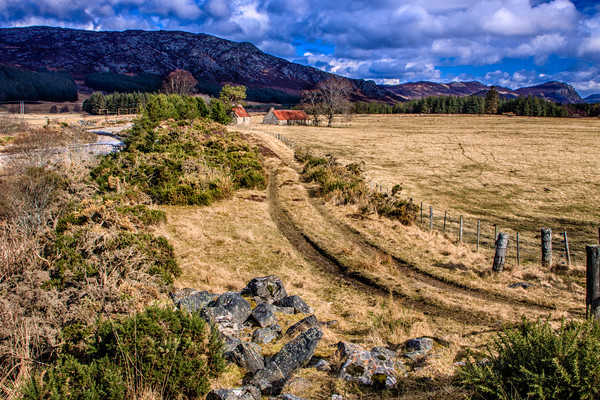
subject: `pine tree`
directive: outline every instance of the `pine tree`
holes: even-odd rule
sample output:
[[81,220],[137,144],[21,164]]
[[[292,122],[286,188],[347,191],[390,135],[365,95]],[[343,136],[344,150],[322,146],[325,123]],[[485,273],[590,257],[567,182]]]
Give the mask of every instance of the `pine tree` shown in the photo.
[[495,87],[496,86],[491,86],[490,90],[487,93],[485,97],[485,106],[484,111],[487,115],[487,113],[492,114],[496,114],[498,111],[499,98],[499,94]]

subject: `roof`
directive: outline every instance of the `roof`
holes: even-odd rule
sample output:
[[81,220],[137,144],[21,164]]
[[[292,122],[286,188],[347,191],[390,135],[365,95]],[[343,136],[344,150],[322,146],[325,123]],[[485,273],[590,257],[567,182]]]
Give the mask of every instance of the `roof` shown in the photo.
[[234,107],[232,111],[237,117],[244,118],[250,118],[250,117],[246,110],[240,105],[239,105],[235,107]]
[[303,111],[299,110],[272,110],[272,111],[278,120],[308,120],[310,119],[307,114]]

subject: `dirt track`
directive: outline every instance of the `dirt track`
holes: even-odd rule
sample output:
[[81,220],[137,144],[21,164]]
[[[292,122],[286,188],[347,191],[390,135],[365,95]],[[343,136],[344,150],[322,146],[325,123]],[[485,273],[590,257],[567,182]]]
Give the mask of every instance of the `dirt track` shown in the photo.
[[[353,228],[328,213],[319,200],[309,196],[305,199],[329,226],[329,229],[334,229],[340,232],[349,245],[355,247],[368,254],[381,254],[390,258],[395,268],[400,272],[407,283],[426,288],[421,293],[435,293],[448,298],[463,298],[464,307],[452,302],[445,304],[430,300],[424,295],[416,298],[360,274],[351,272],[346,264],[335,256],[333,251],[319,244],[317,232],[305,232],[294,219],[293,213],[287,209],[280,199],[279,193],[281,185],[277,166],[271,166],[270,171],[268,196],[270,215],[285,238],[310,262],[342,279],[371,293],[387,296],[391,293],[399,298],[404,305],[430,316],[446,318],[470,325],[497,327],[497,321],[493,316],[508,308],[513,316],[525,314],[538,316],[550,314],[553,310],[550,306],[534,303],[526,299],[514,298],[484,291],[476,291],[454,282],[443,281],[425,271],[420,270],[387,252],[370,241]],[[295,162],[289,149],[264,134],[256,133],[249,135],[254,143],[258,143],[266,157],[276,157],[283,166],[291,168],[299,174],[302,167]],[[477,304],[488,313],[468,308],[469,304]]]

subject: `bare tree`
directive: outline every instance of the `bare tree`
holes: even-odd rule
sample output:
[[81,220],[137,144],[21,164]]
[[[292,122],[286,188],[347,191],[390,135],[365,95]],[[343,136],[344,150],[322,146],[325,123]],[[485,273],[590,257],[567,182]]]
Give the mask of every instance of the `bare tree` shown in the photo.
[[345,112],[348,110],[350,104],[349,97],[353,89],[353,87],[347,79],[336,77],[334,77],[320,83],[317,87],[316,91],[318,92],[324,112],[327,116],[328,120],[328,126],[332,127],[333,119],[336,113]]
[[184,70],[178,69],[173,71],[168,75],[163,83],[162,87],[162,91],[167,94],[189,95],[193,92],[198,82],[193,76],[190,72]]
[[322,100],[320,94],[317,90],[311,90],[309,91],[304,91],[302,94],[302,107],[307,114],[312,117],[314,126],[319,126],[320,120],[320,116],[323,111],[323,107]]

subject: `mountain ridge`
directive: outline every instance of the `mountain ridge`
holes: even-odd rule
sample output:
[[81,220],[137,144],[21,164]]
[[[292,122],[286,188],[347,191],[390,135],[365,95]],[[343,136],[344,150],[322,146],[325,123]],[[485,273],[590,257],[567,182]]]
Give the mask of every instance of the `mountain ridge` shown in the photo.
[[[263,52],[250,42],[235,42],[202,33],[194,33],[179,31],[151,31],[137,30],[115,31],[92,31],[42,26],[19,28],[0,28],[0,63],[19,68],[36,70],[41,69],[65,71],[80,81],[89,73],[108,72],[130,75],[149,73],[163,77],[176,69],[189,70],[199,81],[211,84],[242,84],[249,88],[274,90],[299,97],[303,90],[312,89],[321,82],[337,75],[326,72],[313,67],[297,64]],[[397,85],[379,85],[369,80],[344,78],[354,86],[353,101],[378,101],[391,103],[431,96],[455,96],[484,95],[491,88],[477,81],[441,83],[425,82],[409,82]],[[571,86],[557,81],[514,90],[497,86],[502,98],[510,98],[530,94],[560,103],[574,103],[584,101]]]

